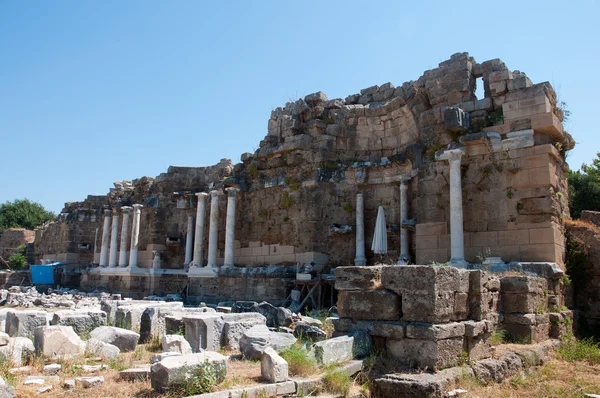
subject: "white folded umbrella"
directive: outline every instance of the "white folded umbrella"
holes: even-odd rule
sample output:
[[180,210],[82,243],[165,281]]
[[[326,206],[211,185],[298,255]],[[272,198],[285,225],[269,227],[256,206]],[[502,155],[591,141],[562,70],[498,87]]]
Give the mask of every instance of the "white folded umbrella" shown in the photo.
[[384,210],[383,206],[379,206],[378,211],[374,234],[371,249],[374,253],[379,254],[387,254],[387,237],[386,224]]

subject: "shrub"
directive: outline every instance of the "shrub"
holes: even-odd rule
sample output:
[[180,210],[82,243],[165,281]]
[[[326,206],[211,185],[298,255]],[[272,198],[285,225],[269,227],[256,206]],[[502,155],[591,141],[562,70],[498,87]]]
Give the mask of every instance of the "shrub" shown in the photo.
[[218,383],[218,372],[212,364],[206,360],[205,362],[200,364],[183,380],[169,389],[169,392],[174,394],[176,396],[188,396],[212,392]]
[[592,338],[583,338],[585,339],[577,340],[573,339],[563,340],[562,344],[557,350],[559,357],[568,361],[585,361],[591,364],[600,364],[600,344],[595,342]]
[[347,372],[342,369],[336,368],[327,369],[323,378],[323,382],[325,390],[337,396],[341,395],[347,397],[349,394],[352,381],[350,376]]
[[299,345],[294,345],[279,354],[288,362],[288,367],[289,373],[293,376],[308,376],[312,374],[317,365],[313,356],[305,349]]
[[9,257],[8,262],[11,268],[16,269],[23,269],[28,267],[27,259],[23,254],[19,253],[14,253],[16,254],[13,254]]

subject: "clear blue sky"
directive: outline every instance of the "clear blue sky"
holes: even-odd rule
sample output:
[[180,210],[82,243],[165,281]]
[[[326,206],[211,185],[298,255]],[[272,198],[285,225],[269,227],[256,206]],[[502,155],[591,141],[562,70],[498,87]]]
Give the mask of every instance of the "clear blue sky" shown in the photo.
[[550,81],[573,114],[567,128],[579,143],[568,159],[573,169],[591,160],[600,149],[596,119],[600,108],[600,34],[598,1],[438,2],[362,1],[35,1],[3,0],[0,7],[0,202],[27,197],[58,213],[66,201],[81,201],[89,194],[105,194],[116,180],[158,175],[170,165],[204,166],[228,157],[238,163],[241,152],[253,152],[266,133],[271,110],[289,100],[321,90],[330,98],[345,97],[366,87],[390,81],[397,85],[416,78],[454,53],[467,51],[479,61],[500,57],[510,68],[525,71],[534,82]]

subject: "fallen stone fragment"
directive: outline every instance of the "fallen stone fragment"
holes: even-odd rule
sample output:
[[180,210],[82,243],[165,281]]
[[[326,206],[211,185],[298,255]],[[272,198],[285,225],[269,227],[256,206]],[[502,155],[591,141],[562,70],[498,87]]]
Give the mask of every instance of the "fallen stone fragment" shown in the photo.
[[66,357],[67,358],[77,356],[83,354],[85,347],[84,343],[74,331],[71,326],[43,326],[35,329],[35,347],[37,351],[50,358]]
[[192,349],[190,345],[184,337],[179,335],[164,335],[162,338],[162,347],[165,352],[178,352],[184,355],[192,353]]
[[86,352],[96,355],[100,356],[99,360],[102,360],[102,358],[111,359],[116,359],[120,353],[120,349],[116,346],[112,344],[106,343],[94,338],[90,338],[86,343]]
[[51,391],[53,388],[52,384],[41,388],[36,391],[37,394],[42,394]]
[[139,334],[132,331],[120,328],[108,326],[102,326],[95,329],[90,333],[90,337],[115,346],[119,348],[123,352],[134,351],[140,338]]
[[45,365],[43,369],[44,373],[48,375],[54,375],[58,373],[62,368],[61,364],[48,364],[50,365]]
[[150,365],[145,365],[142,367],[136,367],[124,370],[119,373],[119,379],[127,381],[139,381],[147,379],[150,377],[151,367]]
[[24,382],[22,383],[25,385],[29,385],[36,384],[41,385],[45,384],[45,380],[43,377],[35,376],[28,376]]
[[262,378],[271,383],[278,383],[287,380],[288,376],[288,363],[282,357],[278,355],[276,351],[270,347],[267,347],[264,351],[261,357],[261,374]]
[[63,384],[63,388],[68,389],[74,388],[75,386],[75,380],[73,379],[66,379]]
[[296,338],[292,335],[288,333],[271,332],[266,325],[256,325],[245,332],[240,340],[240,350],[246,359],[253,360],[257,360],[261,358],[262,354],[267,347],[273,348],[276,352],[280,352],[291,346],[296,342]]
[[215,369],[218,383],[225,379],[227,371],[226,362],[228,358],[216,352],[206,351],[205,352],[185,355],[168,357],[159,362],[152,365],[151,370],[151,380],[152,388],[158,392],[165,392],[170,386],[178,383],[188,375],[191,370],[202,364],[209,363]]
[[84,388],[91,388],[100,385],[104,383],[104,377],[102,376],[96,376],[92,377],[79,377],[74,380],[79,383]]

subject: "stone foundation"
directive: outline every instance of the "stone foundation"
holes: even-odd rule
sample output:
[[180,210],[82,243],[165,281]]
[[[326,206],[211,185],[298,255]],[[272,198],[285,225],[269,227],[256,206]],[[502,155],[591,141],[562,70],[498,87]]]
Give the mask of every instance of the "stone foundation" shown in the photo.
[[522,273],[510,275],[494,274],[480,270],[464,270],[446,266],[415,266],[340,267],[336,269],[336,287],[339,291],[338,302],[339,319],[333,321],[337,333],[347,333],[357,330],[366,330],[374,339],[385,353],[399,364],[414,368],[442,369],[460,364],[466,360],[476,360],[491,357],[491,337],[496,329],[501,328],[515,341],[526,342],[541,342],[553,337],[565,335],[570,328],[572,313],[568,311],[549,313],[548,301],[555,296],[549,294],[548,287],[562,276],[562,272],[549,265],[537,267],[541,274],[549,278]]

